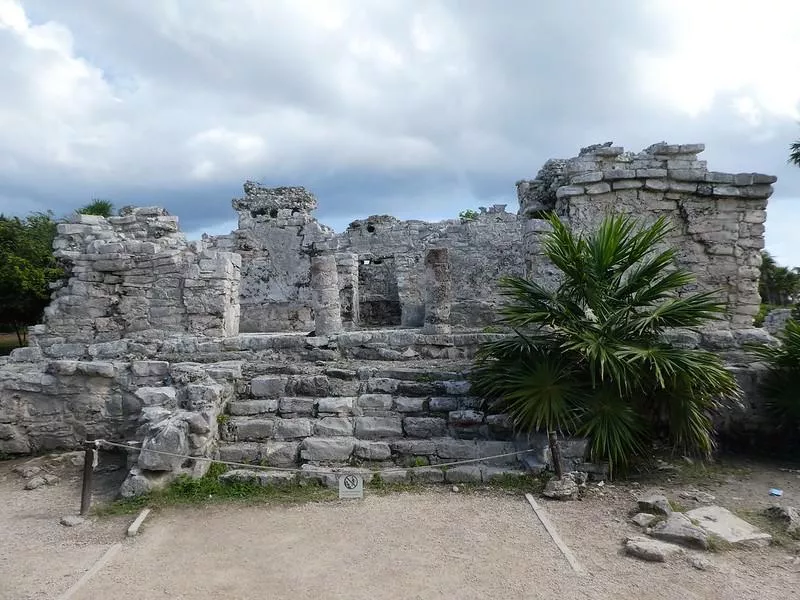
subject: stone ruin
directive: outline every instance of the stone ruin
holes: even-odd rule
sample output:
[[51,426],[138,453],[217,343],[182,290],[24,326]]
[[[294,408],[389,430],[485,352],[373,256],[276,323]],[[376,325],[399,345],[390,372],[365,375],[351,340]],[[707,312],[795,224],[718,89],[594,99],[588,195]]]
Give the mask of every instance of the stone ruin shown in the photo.
[[[740,348],[744,342],[772,340],[768,333],[751,325],[759,307],[758,279],[767,203],[776,177],[752,173],[729,174],[710,171],[697,157],[704,145],[656,144],[635,155],[608,143],[585,148],[573,159],[548,161],[535,179],[516,183],[520,210],[514,215],[498,204],[470,218],[430,223],[378,215],[355,221],[340,235],[315,220],[316,197],[301,187],[266,188],[250,181],[244,184],[245,197],[232,201],[240,219],[236,232],[188,243],[175,218],[159,208],[131,208],[112,218],[76,215],[73,223],[60,224],[53,249],[68,268],[68,277],[54,292],[42,324],[30,328],[30,345],[0,360],[0,452],[12,455],[78,447],[89,436],[132,445],[123,495],[141,494],[168,482],[181,472],[201,476],[210,464],[201,457],[303,469],[303,476],[320,479],[342,465],[368,473],[375,467],[432,465],[532,449],[529,453],[447,470],[394,471],[395,477],[453,481],[486,480],[514,469],[542,467],[549,459],[545,436],[515,435],[505,414],[487,414],[480,399],[471,395],[466,375],[478,344],[501,336],[490,327],[502,300],[496,285],[500,275],[521,275],[550,285],[556,273],[541,252],[542,238],[550,229],[542,215],[553,210],[580,231],[593,229],[608,212],[632,213],[647,223],[663,215],[676,227],[668,242],[678,250],[678,261],[698,276],[694,290],[719,290],[729,309],[725,320],[703,330],[670,332],[672,342],[720,351],[748,394],[744,406],[717,417],[719,431],[753,436],[762,423],[755,386],[759,372]],[[584,445],[565,443],[564,454],[574,462],[582,461]],[[181,458],[147,452],[158,449],[193,458]]]

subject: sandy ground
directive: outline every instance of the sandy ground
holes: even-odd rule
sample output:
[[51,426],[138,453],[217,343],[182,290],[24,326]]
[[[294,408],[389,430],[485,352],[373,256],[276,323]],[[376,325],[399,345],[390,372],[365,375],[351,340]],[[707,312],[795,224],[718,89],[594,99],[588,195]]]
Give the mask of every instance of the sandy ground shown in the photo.
[[[796,548],[774,547],[757,551],[731,551],[706,555],[714,566],[708,571],[698,571],[683,560],[667,564],[646,563],[620,555],[621,540],[637,531],[625,519],[637,487],[629,485],[594,487],[583,502],[541,502],[562,537],[589,574],[579,578],[559,552],[522,496],[504,492],[454,493],[443,487],[421,494],[370,495],[362,502],[337,502],[288,506],[209,506],[161,510],[151,515],[138,539],[124,540],[124,532],[133,517],[95,518],[72,530],[59,525],[59,517],[73,511],[79,496],[77,471],[64,477],[60,485],[32,491],[22,491],[22,480],[10,472],[10,465],[0,464],[0,495],[5,503],[0,515],[0,599],[59,598],[113,543],[122,542],[122,550],[73,597],[78,600],[175,598],[180,599],[303,599],[558,598],[655,598],[788,599],[800,597],[800,567],[791,560]],[[747,506],[771,503],[763,484],[784,486],[786,503],[800,504],[800,475],[770,471],[700,482],[671,481],[666,489],[671,498],[687,486],[708,490],[733,509],[734,497]]]

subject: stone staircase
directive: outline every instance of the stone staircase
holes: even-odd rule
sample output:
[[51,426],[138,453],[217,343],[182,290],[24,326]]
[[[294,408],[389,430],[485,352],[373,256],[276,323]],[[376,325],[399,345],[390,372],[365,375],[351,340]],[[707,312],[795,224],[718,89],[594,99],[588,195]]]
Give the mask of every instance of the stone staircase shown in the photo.
[[[226,461],[280,467],[296,467],[320,469],[347,466],[362,469],[366,472],[399,467],[416,467],[412,471],[391,473],[393,480],[411,478],[428,481],[487,481],[494,477],[531,470],[542,470],[546,457],[546,441],[543,436],[521,439],[513,436],[506,414],[484,414],[479,398],[470,394],[470,386],[465,374],[468,364],[457,361],[431,361],[414,365],[365,360],[347,362],[270,365],[250,369],[219,421],[220,433],[219,457]],[[536,452],[443,469],[435,468],[437,464],[495,456],[536,447]]]

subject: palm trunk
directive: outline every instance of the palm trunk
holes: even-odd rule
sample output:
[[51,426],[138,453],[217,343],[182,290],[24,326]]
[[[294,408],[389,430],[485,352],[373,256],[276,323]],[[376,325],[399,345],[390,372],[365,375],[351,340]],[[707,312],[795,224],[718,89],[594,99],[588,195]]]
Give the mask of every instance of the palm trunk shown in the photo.
[[561,455],[556,434],[555,431],[549,431],[548,438],[549,445],[553,467],[555,474],[559,479],[563,477],[563,472],[561,460]]

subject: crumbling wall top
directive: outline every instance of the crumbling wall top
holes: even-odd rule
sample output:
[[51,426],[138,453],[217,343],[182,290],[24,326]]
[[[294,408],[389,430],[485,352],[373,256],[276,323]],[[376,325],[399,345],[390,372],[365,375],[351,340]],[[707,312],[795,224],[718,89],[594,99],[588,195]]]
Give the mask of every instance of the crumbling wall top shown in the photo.
[[232,200],[233,208],[239,212],[249,212],[252,218],[263,216],[274,218],[278,216],[278,210],[287,209],[294,213],[311,213],[317,208],[318,202],[315,196],[303,187],[266,187],[257,182],[247,181],[243,186],[245,197]]

